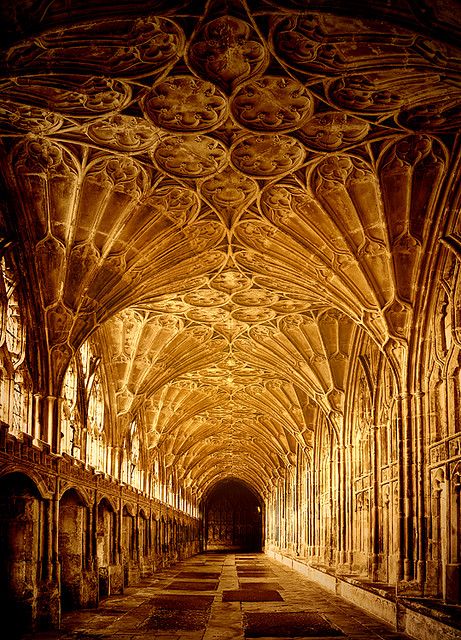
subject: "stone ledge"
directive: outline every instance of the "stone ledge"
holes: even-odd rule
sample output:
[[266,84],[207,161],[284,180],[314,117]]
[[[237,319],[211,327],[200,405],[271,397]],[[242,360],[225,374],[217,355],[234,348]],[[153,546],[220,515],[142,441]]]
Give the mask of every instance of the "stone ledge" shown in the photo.
[[414,598],[400,598],[399,604],[419,615],[428,616],[434,619],[439,623],[443,623],[448,628],[454,627],[456,630],[461,631],[461,605],[447,605],[436,600],[420,597]]
[[423,599],[397,598],[394,592],[387,588],[364,582],[355,577],[335,575],[332,571],[310,565],[305,561],[271,550],[266,550],[266,555],[298,572],[327,590],[362,608],[368,613],[381,619],[389,624],[397,631],[402,632],[418,640],[461,640],[461,623],[450,620],[450,616],[434,607],[430,607],[430,602]]
[[427,607],[422,607],[419,611],[414,608],[414,603],[403,600],[398,602],[398,628],[418,640],[459,640],[461,637],[461,630],[436,618],[436,611]]

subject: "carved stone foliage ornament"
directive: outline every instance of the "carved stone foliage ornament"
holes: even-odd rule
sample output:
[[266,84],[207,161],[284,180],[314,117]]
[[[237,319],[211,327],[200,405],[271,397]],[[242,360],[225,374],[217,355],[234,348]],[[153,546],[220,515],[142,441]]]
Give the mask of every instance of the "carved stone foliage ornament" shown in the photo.
[[152,126],[143,118],[115,114],[101,121],[100,119],[91,122],[87,128],[87,134],[91,141],[104,148],[108,148],[123,152],[135,153],[144,151],[150,148],[157,142],[160,137],[159,131],[156,127]]
[[2,101],[28,105],[42,108],[60,114],[80,118],[99,116],[126,107],[131,97],[131,90],[128,84],[120,80],[107,78],[77,75],[44,75],[20,76],[12,81],[5,81],[1,82]]
[[258,186],[255,180],[245,175],[229,166],[226,166],[223,170],[203,180],[199,186],[199,193],[214,209],[216,213],[227,227],[231,228],[240,215],[255,199],[258,193]]
[[146,115],[159,127],[168,131],[190,132],[191,133],[212,130],[221,124],[227,117],[227,100],[215,85],[210,82],[203,81],[192,76],[174,76],[156,85],[145,100]]
[[254,131],[287,131],[299,128],[311,116],[313,104],[313,98],[301,83],[285,77],[264,76],[261,78],[244,84],[233,97],[231,103],[231,109],[234,116],[242,126]]
[[261,72],[266,68],[269,58],[267,49],[247,22],[230,16],[223,16],[210,21],[194,37],[188,48],[188,59],[192,68],[200,74],[213,81],[219,86],[228,91],[241,82]]
[[77,67],[80,73],[89,73],[141,77],[162,69],[175,62],[182,51],[184,44],[184,36],[179,26],[168,18],[150,16],[146,18],[128,19],[104,19],[97,22],[77,25],[55,30],[14,47],[9,51],[7,62],[12,69],[26,69],[30,72],[39,72],[47,68],[54,73],[67,73]]
[[167,136],[157,146],[153,154],[154,161],[168,174],[190,178],[196,178],[214,174],[225,166],[227,157],[226,150],[222,144],[213,138],[204,135],[184,136]]
[[315,115],[309,119],[307,123],[299,129],[298,134],[306,147],[318,151],[336,151],[354,145],[365,139],[370,129],[369,123],[353,116],[347,113],[336,111],[329,111]]
[[231,158],[234,166],[244,174],[265,179],[269,179],[294,170],[300,166],[304,160],[305,152],[301,144],[292,137],[285,135],[270,136],[266,134],[248,136],[236,144],[231,153]]

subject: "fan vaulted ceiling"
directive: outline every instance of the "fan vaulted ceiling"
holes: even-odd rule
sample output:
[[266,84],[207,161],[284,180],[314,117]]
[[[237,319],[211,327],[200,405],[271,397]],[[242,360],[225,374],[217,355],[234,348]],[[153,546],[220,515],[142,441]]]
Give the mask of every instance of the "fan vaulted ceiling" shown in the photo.
[[341,419],[353,344],[367,334],[383,349],[406,342],[421,273],[433,243],[434,220],[443,214],[443,195],[456,175],[454,148],[461,121],[460,15],[458,2],[423,1],[354,3],[283,1],[129,1],[2,2],[5,34],[0,98],[1,168],[10,199],[3,232],[22,246],[24,271],[35,286],[37,312],[48,347],[48,361],[41,364],[44,389],[57,396],[72,355],[90,335],[105,355],[117,424],[142,410],[148,418],[145,447],[153,454],[160,449],[168,464],[174,464],[184,481],[204,490],[221,477],[239,477],[262,492],[280,468],[292,463],[298,446],[309,453],[319,412],[337,423]]

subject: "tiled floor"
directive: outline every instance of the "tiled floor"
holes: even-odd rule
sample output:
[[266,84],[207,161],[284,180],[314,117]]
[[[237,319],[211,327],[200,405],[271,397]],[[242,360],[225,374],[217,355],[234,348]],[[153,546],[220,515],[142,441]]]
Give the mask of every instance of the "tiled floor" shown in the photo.
[[22,640],[94,640],[101,638],[119,640],[241,640],[245,638],[283,639],[290,638],[366,640],[402,640],[408,637],[392,631],[389,626],[358,608],[320,588],[297,573],[263,555],[210,554],[197,556],[182,562],[145,580],[138,586],[128,588],[123,596],[113,596],[104,601],[97,610],[87,610],[64,614],[61,631],[28,635]]

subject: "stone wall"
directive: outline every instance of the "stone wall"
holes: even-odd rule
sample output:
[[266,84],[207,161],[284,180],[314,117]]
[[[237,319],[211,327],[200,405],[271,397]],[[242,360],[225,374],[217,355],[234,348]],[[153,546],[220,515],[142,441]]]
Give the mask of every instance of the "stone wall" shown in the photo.
[[123,593],[126,586],[138,582],[140,578],[199,551],[199,521],[187,514],[100,474],[78,462],[51,453],[46,445],[34,444],[29,437],[17,438],[8,434],[6,424],[0,430],[0,543],[3,550],[1,564],[0,602],[4,613],[12,623],[12,632],[34,631],[59,626],[61,611],[97,606],[102,597]]

